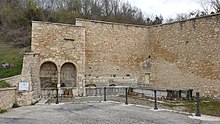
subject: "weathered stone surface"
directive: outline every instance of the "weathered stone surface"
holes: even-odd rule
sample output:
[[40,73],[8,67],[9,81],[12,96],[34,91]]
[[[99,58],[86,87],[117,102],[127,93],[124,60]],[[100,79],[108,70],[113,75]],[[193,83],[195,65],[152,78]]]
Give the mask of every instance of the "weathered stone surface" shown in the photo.
[[[148,57],[150,53],[149,45],[149,36],[148,29],[144,26],[132,25],[116,23],[107,22],[90,20],[80,19],[76,19],[76,25],[83,25],[86,29],[86,69],[85,74],[87,80],[94,80],[95,77],[102,85],[105,81],[99,81],[103,78],[106,78],[108,81],[105,82],[110,82],[111,80],[115,81],[116,86],[121,84],[116,80],[119,78],[125,78],[120,81],[125,83],[133,80],[132,83],[137,85],[137,82],[143,82],[142,77],[143,73],[141,72],[142,68],[140,67],[140,63],[144,62]],[[92,83],[100,84],[96,81]],[[130,79],[126,80],[128,76]],[[90,81],[86,83],[91,83]]]
[[12,107],[13,105],[16,101],[16,88],[1,88],[0,91],[0,108],[4,110],[6,110]]
[[76,19],[76,25],[63,24],[43,22],[38,22],[34,21],[32,25],[32,43],[31,48],[33,52],[25,55],[22,76],[22,80],[31,81],[31,91],[34,97],[38,98],[41,93],[39,74],[41,65],[46,62],[53,62],[57,68],[57,83],[58,89],[61,85],[61,77],[67,78],[67,74],[61,73],[62,66],[66,63],[72,63],[76,67],[75,71],[68,72],[76,72],[76,76],[71,75],[70,81],[76,80],[76,87],[74,87],[74,96],[79,96],[83,95],[83,89],[86,84],[106,85],[123,85],[129,82],[128,85],[133,84],[151,85],[171,89],[192,89],[200,92],[204,96],[218,96],[220,93],[220,44],[219,40],[220,32],[220,15],[216,14],[178,22],[148,27],[116,23],[81,19]]
[[220,32],[216,29],[220,29],[220,15],[215,15],[209,16],[189,20],[158,26],[154,26],[150,28],[151,40],[152,57],[153,61],[151,72],[151,84],[162,87],[171,88],[190,88],[197,92],[197,91],[201,92],[203,96],[209,96],[213,97],[214,94],[220,94],[220,36]]
[[0,79],[0,81],[5,81],[9,83],[10,83],[11,86],[16,86],[19,84],[17,83],[21,81],[21,75],[17,75],[15,76],[14,76],[7,78]]
[[[76,91],[74,89],[74,96],[78,96],[83,93],[83,83],[82,83],[85,71],[85,31],[84,27],[72,25],[42,22],[33,22],[32,27],[32,40],[31,49],[33,52],[25,54],[24,58],[22,74],[22,81],[30,81],[30,91],[28,91],[28,94],[32,94],[32,98],[27,95],[20,94],[21,100],[24,101],[21,96],[24,96],[24,99],[30,98],[33,102],[37,100],[43,96],[48,95],[54,96],[54,88],[60,88],[64,82],[66,87],[72,85]],[[67,74],[61,70],[69,70],[69,66],[76,70],[71,70]],[[50,63],[54,64],[55,69],[51,69]],[[44,89],[48,88],[47,85],[51,85],[49,87],[53,87],[53,89]],[[48,83],[47,81],[51,82],[53,83]],[[73,75],[72,72],[76,73]]]

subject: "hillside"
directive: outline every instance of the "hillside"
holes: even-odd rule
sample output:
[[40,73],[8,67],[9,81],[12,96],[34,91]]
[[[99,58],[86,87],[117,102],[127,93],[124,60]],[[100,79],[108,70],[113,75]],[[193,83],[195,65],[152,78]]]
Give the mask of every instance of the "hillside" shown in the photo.
[[12,76],[21,74],[22,64],[24,50],[25,51],[30,48],[29,47],[21,48],[16,48],[11,44],[13,43],[3,42],[1,39],[0,41],[0,78],[3,78]]
[[162,17],[160,18],[158,17],[153,20],[148,19],[146,22],[142,11],[139,9],[126,2],[120,2],[117,0],[108,0],[110,1],[102,0],[74,0],[52,1],[26,0],[1,0],[0,3],[0,78],[10,77],[21,73],[22,65],[22,60],[24,51],[28,50],[30,46],[31,36],[31,20],[42,21],[54,22],[65,23],[69,23],[73,24],[76,17],[79,18],[93,19],[119,22],[145,25],[149,24],[153,24],[162,23]]

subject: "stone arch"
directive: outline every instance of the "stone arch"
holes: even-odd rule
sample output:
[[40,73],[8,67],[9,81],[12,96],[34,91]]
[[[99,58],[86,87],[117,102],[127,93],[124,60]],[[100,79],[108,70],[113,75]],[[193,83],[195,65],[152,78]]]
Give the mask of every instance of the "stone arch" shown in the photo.
[[77,69],[75,65],[75,64],[68,62],[64,63],[61,67],[60,75],[60,79],[61,87],[76,87],[77,75]]
[[50,61],[46,61],[48,62],[43,62],[45,63],[41,64],[40,71],[40,81],[41,87],[42,89],[47,88],[55,88],[57,87],[58,79],[58,70],[56,64]]

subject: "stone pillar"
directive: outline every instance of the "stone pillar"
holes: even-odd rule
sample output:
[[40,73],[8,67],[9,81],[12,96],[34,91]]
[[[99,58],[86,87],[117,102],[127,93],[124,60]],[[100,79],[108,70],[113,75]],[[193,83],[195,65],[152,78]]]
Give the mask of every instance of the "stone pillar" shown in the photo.
[[78,79],[77,78],[78,86],[77,85],[78,92],[78,96],[83,96],[84,91],[83,80],[82,76],[81,75],[77,77]]
[[60,75],[61,77],[60,72],[61,70],[59,66],[58,68],[58,81],[57,81],[58,95],[62,96],[61,95],[61,91],[62,93],[60,86],[61,88],[61,79]]
[[25,53],[24,56],[23,61],[23,65],[21,77],[21,81],[28,82],[29,82],[29,90],[27,91],[18,92],[17,97],[17,103],[20,105],[29,105],[39,100],[40,96],[40,86],[38,76],[39,75],[38,60],[39,53],[36,53],[33,52],[29,53]]

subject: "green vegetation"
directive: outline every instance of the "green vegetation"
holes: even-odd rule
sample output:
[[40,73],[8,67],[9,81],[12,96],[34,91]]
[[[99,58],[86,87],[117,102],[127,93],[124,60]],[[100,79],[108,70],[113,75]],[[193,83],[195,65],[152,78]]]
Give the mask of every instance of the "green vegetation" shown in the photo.
[[3,113],[7,111],[8,110],[4,110],[0,108],[0,113]]
[[170,108],[174,108],[180,106],[175,104],[174,104],[170,103],[172,104],[163,104],[163,106]]
[[[210,115],[215,116],[216,116],[220,117],[220,101],[209,99],[211,100],[201,100],[200,105],[200,110],[202,114]],[[196,111],[196,103],[194,102],[192,103],[190,103],[186,104],[186,106],[188,110],[188,111],[192,113]]]
[[[10,65],[10,67],[8,69],[1,67],[1,64],[0,67],[0,78],[4,78],[17,75],[21,74],[22,64],[23,59],[22,50],[23,52],[25,48],[14,48],[14,47],[9,45],[5,43],[0,41],[0,64],[6,63],[9,63]],[[6,47],[1,47],[1,46],[5,46]]]
[[[157,24],[162,23],[162,17],[156,16],[152,18],[145,19],[143,14],[141,10],[137,8],[132,6],[128,3],[123,1],[115,0],[51,0],[46,1],[38,0],[0,0],[0,78],[4,78],[20,74],[22,67],[22,53],[30,47],[31,39],[31,20],[39,21],[43,21],[64,23],[75,24],[75,18],[95,19],[98,20],[119,22],[136,24],[149,25]],[[9,63],[12,67],[5,69],[1,65],[5,63]]]
[[[217,116],[220,117],[220,101],[215,100],[206,98],[205,99],[201,99],[200,104],[200,108],[201,114],[209,115],[213,116]],[[180,100],[181,104],[177,103],[178,104],[174,103],[168,103],[162,104],[162,106],[167,107],[173,109],[175,109],[177,107],[183,107],[187,108],[185,110],[190,113],[195,113],[196,111],[196,102],[194,101],[181,101]]]
[[12,107],[12,108],[16,108],[21,107],[16,103],[14,103]]
[[133,6],[129,3],[125,1],[115,0],[49,0],[45,1],[39,0],[0,0],[0,41],[11,42],[14,46],[19,47],[25,47],[30,46],[31,34],[31,20],[38,21],[43,21],[64,23],[75,24],[75,18],[83,18],[88,19],[118,22],[145,25],[150,25],[161,24],[163,20],[163,16],[157,16],[145,17],[142,11],[138,8]]
[[9,83],[4,81],[0,81],[0,88],[4,88],[11,87]]

